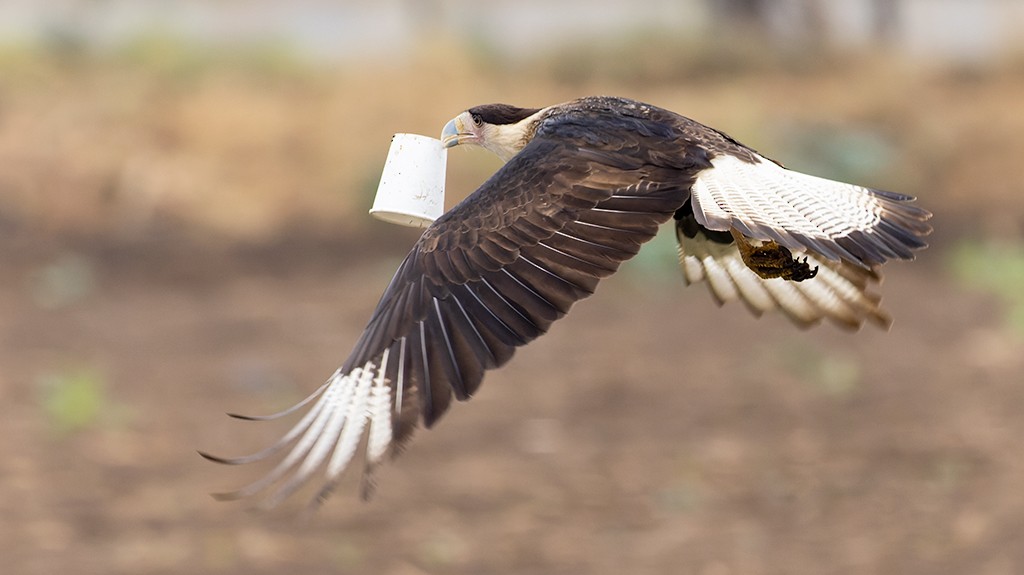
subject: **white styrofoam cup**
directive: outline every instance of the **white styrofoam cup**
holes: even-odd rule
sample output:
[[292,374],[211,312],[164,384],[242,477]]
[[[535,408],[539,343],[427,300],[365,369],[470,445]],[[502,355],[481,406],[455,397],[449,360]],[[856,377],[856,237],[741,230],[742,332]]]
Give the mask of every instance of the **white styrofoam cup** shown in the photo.
[[413,227],[427,227],[444,212],[444,194],[447,152],[439,139],[415,134],[399,133],[394,135],[384,167],[376,195],[370,214],[379,219],[392,223]]

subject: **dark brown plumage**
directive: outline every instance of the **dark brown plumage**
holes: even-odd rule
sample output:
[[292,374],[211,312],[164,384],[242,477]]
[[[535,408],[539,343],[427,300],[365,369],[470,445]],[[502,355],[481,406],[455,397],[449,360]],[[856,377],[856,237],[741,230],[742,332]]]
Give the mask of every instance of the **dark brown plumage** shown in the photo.
[[[446,142],[481,144],[509,161],[475,192],[427,228],[401,265],[344,365],[321,389],[308,415],[275,448],[254,457],[235,459],[208,457],[226,463],[245,463],[297,442],[270,477],[227,497],[249,496],[288,476],[268,501],[276,504],[326,463],[326,494],[366,437],[366,474],[407,439],[418,423],[430,428],[449,408],[452,398],[466,400],[476,392],[486,371],[506,364],[516,349],[543,334],[579,300],[593,293],[600,279],[611,274],[657,233],[659,226],[675,217],[686,282],[707,281],[717,300],[744,299],[756,314],[778,306],[801,326],[829,317],[853,328],[867,319],[887,323],[867,285],[878,277],[873,268],[890,258],[907,258],[924,245],[929,213],[908,204],[910,197],[793,174],[722,133],[667,110],[625,99],[598,96],[538,110],[491,104],[472,108],[445,126]],[[782,279],[768,280],[747,268],[733,240],[737,232],[754,244],[771,240],[782,248],[770,253],[811,257],[798,288]],[[823,266],[821,278],[805,273],[814,266]]]

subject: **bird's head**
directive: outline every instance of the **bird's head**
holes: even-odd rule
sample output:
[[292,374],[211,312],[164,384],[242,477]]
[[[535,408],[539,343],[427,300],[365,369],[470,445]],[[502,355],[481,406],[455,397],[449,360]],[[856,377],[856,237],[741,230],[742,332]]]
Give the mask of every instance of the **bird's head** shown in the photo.
[[489,104],[474,107],[460,114],[447,123],[442,130],[441,139],[446,149],[461,144],[478,145],[499,156],[503,161],[507,161],[520,151],[532,138],[543,109],[521,108],[505,104]]

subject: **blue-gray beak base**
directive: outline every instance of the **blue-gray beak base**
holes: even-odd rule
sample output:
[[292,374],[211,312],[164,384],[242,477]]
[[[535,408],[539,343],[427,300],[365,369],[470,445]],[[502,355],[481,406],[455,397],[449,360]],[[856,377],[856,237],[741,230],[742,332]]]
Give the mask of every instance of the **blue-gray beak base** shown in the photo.
[[444,147],[449,148],[453,147],[459,144],[460,131],[458,130],[457,119],[453,119],[447,123],[442,130],[440,138]]

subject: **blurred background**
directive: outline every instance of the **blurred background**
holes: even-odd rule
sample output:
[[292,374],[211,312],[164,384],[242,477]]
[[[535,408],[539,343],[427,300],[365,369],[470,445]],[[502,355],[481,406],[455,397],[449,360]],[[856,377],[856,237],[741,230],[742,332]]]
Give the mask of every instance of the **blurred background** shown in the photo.
[[[0,5],[0,551],[6,573],[690,573],[704,575],[797,573],[1010,574],[1024,572],[1024,73],[1024,0],[636,0],[626,3],[573,0],[296,0],[4,0]],[[935,214],[932,244],[914,263],[889,264],[881,291],[896,323],[888,333],[869,327],[854,335],[828,325],[801,332],[779,317],[752,318],[742,306],[716,307],[703,287],[682,288],[671,233],[662,235],[543,338],[489,378],[470,405],[459,405],[381,474],[376,499],[362,504],[354,476],[311,521],[295,520],[301,500],[278,512],[253,514],[206,496],[253,480],[262,469],[220,467],[199,459],[196,448],[230,456],[258,449],[279,435],[287,424],[232,422],[223,412],[271,413],[308,394],[342,362],[416,231],[373,221],[367,213],[393,132],[437,133],[446,121],[471,105],[497,101],[538,107],[590,94],[628,95],[713,125],[795,169],[914,195]],[[468,194],[499,165],[482,151],[454,149],[449,159],[449,206]]]

